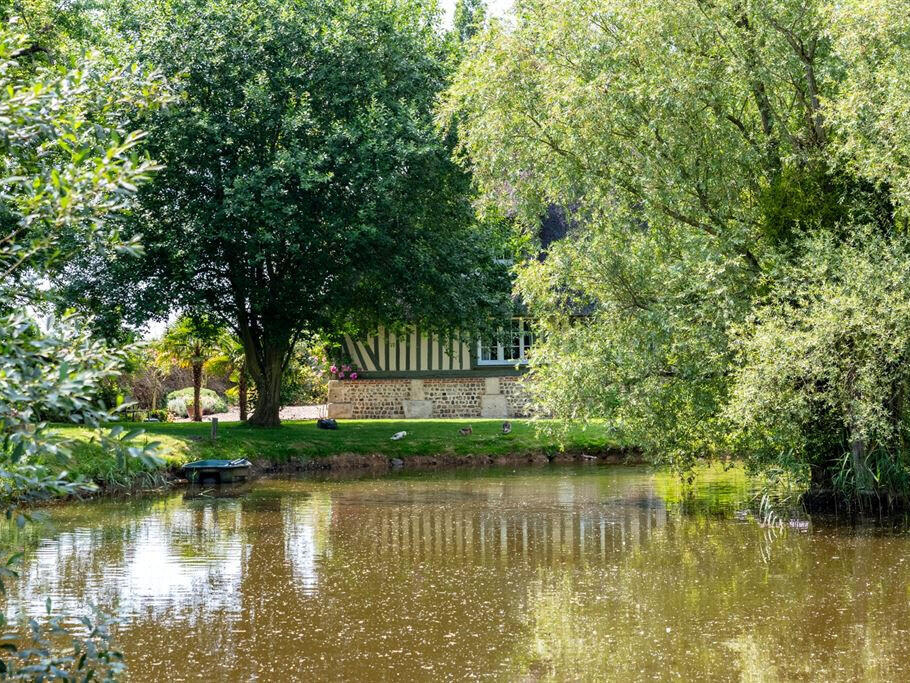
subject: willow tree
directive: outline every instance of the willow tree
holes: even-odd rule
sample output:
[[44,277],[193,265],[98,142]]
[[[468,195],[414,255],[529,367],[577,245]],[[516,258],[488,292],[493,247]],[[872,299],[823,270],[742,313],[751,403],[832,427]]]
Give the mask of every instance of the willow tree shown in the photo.
[[[905,169],[908,23],[886,2],[828,4],[811,0],[746,3],[736,0],[661,2],[654,0],[518,0],[514,25],[494,25],[476,39],[446,99],[445,114],[459,120],[460,152],[491,201],[507,206],[531,224],[550,202],[573,209],[572,238],[552,247],[547,260],[527,262],[517,286],[547,331],[532,357],[538,402],[553,413],[571,418],[608,417],[626,436],[663,460],[686,469],[699,456],[745,455],[756,468],[781,467],[810,478],[814,488],[830,488],[850,472],[849,495],[910,489],[904,400],[906,377],[887,369],[910,358],[910,338],[898,317],[875,329],[858,318],[840,326],[851,333],[832,337],[819,307],[812,319],[787,318],[787,305],[829,293],[846,298],[862,282],[866,293],[888,289],[884,279],[872,288],[869,269],[842,270],[837,281],[826,279],[846,257],[890,263],[906,250],[901,223]],[[779,408],[771,398],[789,392],[801,407],[777,422],[756,421],[747,404],[772,414]],[[831,343],[812,359],[823,368],[800,367],[793,352],[811,336]],[[899,245],[881,258],[856,244],[872,234]],[[873,451],[897,473],[886,483],[874,478]],[[891,416],[888,430],[869,429],[872,414]],[[850,350],[869,345],[879,348],[860,363]],[[888,336],[901,348],[881,364]],[[762,338],[771,320],[787,333]],[[843,301],[839,311],[856,311],[855,302]]]
[[419,323],[423,328],[448,329],[479,324],[508,303],[506,275],[490,256],[496,248],[474,223],[468,177],[451,159],[451,143],[433,124],[433,105],[447,78],[446,40],[437,29],[436,17],[423,3],[377,0],[354,4],[340,0],[263,0],[253,3],[185,0],[135,5],[118,14],[119,29],[137,49],[137,59],[157,65],[177,82],[179,102],[141,122],[148,131],[150,152],[165,168],[140,194],[141,206],[123,229],[142,233],[147,256],[141,268],[108,260],[86,280],[110,283],[120,295],[131,281],[136,290],[121,299],[153,311],[162,304],[218,316],[235,330],[245,349],[247,371],[256,388],[257,399],[250,423],[266,426],[278,424],[280,381],[300,334],[365,330],[372,326]]

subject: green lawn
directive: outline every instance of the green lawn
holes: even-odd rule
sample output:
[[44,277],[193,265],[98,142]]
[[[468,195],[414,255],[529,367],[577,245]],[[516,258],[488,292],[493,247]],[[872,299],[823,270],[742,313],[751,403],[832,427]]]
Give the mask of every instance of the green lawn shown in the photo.
[[[492,457],[514,454],[556,453],[562,450],[573,452],[601,452],[619,445],[605,425],[573,426],[550,435],[542,428],[555,425],[541,421],[512,420],[512,433],[502,435],[502,420],[471,419],[467,420],[348,420],[339,422],[338,430],[319,430],[314,421],[287,422],[277,429],[254,428],[241,423],[220,423],[216,442],[210,441],[210,423],[148,423],[127,426],[145,428],[147,439],[161,442],[168,452],[166,466],[175,467],[196,459],[245,457],[251,460],[283,463],[342,454],[381,455],[391,458],[405,458],[422,455],[472,455]],[[77,436],[84,444],[76,452],[72,471],[98,481],[115,483],[121,473],[112,458],[90,443],[92,431],[82,428],[60,425],[60,432]],[[472,435],[464,436],[457,434],[460,428],[471,425]],[[407,436],[398,441],[391,440],[391,435],[406,430]],[[134,462],[128,475],[142,469]]]

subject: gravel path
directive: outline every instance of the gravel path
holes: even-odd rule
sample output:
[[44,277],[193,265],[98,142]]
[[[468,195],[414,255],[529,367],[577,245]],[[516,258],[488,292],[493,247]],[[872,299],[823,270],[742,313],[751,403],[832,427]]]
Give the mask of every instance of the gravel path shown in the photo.
[[[311,420],[326,416],[327,412],[327,407],[324,403],[319,405],[297,406],[290,406],[282,408],[280,412],[280,420]],[[239,421],[239,408],[233,406],[229,411],[222,413],[203,416],[203,421],[209,421],[214,417],[218,418],[219,422],[234,422]],[[190,418],[180,418],[175,421],[185,422],[190,421]]]

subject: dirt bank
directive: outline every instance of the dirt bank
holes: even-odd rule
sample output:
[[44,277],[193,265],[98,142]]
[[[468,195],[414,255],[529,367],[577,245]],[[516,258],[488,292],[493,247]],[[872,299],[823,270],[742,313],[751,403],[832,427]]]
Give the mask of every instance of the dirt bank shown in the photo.
[[636,449],[613,449],[601,451],[561,452],[557,453],[527,452],[494,456],[453,454],[419,455],[397,458],[379,453],[371,454],[342,453],[324,457],[304,459],[293,459],[283,462],[263,460],[252,460],[254,474],[292,473],[312,471],[365,469],[375,471],[391,471],[401,469],[419,469],[436,468],[501,466],[583,462],[610,464],[642,464],[646,462]]

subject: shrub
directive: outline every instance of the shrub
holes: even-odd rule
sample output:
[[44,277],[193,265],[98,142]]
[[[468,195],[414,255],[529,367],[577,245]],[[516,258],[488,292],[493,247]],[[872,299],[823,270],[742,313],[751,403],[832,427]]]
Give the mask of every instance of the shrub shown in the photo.
[[[170,393],[167,397],[167,407],[168,411],[182,417],[188,416],[187,405],[192,404],[193,398],[193,387],[187,387]],[[209,414],[225,412],[227,409],[227,405],[226,401],[212,390],[203,388],[200,393],[203,414]]]
[[228,406],[235,407],[239,405],[239,389],[236,385],[225,390],[224,394],[224,398]]
[[280,396],[281,405],[285,406],[304,405],[323,403],[327,400],[328,383],[329,376],[322,370],[323,363],[319,356],[321,350],[301,344],[295,351],[283,375]]
[[739,363],[732,375],[731,399],[725,413],[731,425],[732,451],[747,454],[747,462],[759,469],[782,467],[808,477],[814,490],[836,492],[852,499],[873,495],[882,499],[910,498],[910,271],[910,242],[902,237],[886,238],[869,231],[844,244],[821,236],[809,242],[802,259],[786,269],[777,286],[756,309],[753,319],[738,334]]
[[316,364],[308,359],[304,359],[291,366],[283,379],[281,396],[283,405],[305,405],[323,403],[327,402],[328,385],[326,376]]

